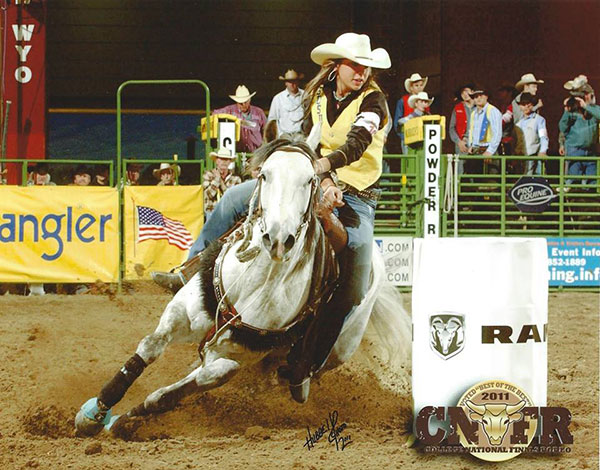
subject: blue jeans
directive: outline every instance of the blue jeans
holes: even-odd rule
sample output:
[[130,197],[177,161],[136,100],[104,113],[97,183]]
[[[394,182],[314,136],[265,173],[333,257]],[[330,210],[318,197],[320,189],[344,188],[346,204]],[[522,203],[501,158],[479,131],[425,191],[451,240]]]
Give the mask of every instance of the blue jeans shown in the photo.
[[[576,175],[595,176],[597,171],[597,163],[594,161],[572,161],[568,161],[568,169],[567,174],[572,175]],[[565,156],[592,156],[592,151],[586,148],[574,147],[570,147],[567,145],[565,149]],[[595,184],[595,179],[567,179],[565,183],[569,185],[574,183],[579,184]]]
[[249,207],[250,198],[256,186],[256,178],[231,187],[223,195],[215,206],[213,211],[206,221],[199,236],[194,243],[189,251],[188,260],[192,258],[207,247],[209,243],[219,238],[230,229],[234,226],[237,221],[247,214]]
[[343,198],[345,205],[336,209],[336,214],[346,229],[348,236],[348,245],[339,255],[340,269],[340,275],[339,286],[330,302],[340,313],[344,312],[344,318],[348,317],[361,302],[367,293],[370,276],[376,201],[356,196],[345,192]]

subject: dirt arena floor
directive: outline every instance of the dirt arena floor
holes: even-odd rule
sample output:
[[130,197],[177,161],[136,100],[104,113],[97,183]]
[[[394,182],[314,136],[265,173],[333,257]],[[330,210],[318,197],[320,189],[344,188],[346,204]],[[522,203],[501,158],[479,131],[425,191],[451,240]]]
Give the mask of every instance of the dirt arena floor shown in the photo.
[[[2,469],[220,469],[415,469],[456,470],[486,468],[493,469],[593,469],[598,467],[598,443],[599,294],[566,292],[550,294],[549,345],[549,405],[569,407],[574,419],[570,427],[575,439],[570,454],[535,456],[523,455],[501,464],[488,464],[468,455],[431,455],[406,445],[411,411],[410,389],[406,384],[389,381],[383,387],[373,375],[365,358],[359,356],[314,384],[308,404],[298,405],[289,398],[287,388],[277,383],[274,364],[262,364],[241,373],[222,388],[186,400],[173,411],[147,420],[125,440],[102,434],[94,438],[76,438],[72,421],[79,406],[96,393],[134,351],[139,340],[154,328],[169,295],[143,282],[117,296],[108,289],[96,289],[85,295],[49,295],[39,298],[10,295],[0,296],[0,462]],[[172,346],[134,385],[114,412],[122,413],[143,400],[148,393],[183,376],[197,356],[195,345]],[[313,432],[336,410],[339,425],[346,424],[342,435],[351,437],[351,443],[341,452],[324,437],[309,451],[305,445],[308,425]]]

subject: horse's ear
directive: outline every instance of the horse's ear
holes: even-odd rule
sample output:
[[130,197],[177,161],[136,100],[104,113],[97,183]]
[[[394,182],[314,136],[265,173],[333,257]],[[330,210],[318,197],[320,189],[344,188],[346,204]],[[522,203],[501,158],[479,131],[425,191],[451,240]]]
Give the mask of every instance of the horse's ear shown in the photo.
[[309,135],[306,140],[306,144],[315,152],[319,144],[321,139],[321,131],[322,125],[319,121],[318,123],[314,124]]
[[277,121],[275,120],[272,120],[268,121],[264,129],[263,137],[265,142],[268,143],[276,139],[277,139],[278,134],[278,130]]

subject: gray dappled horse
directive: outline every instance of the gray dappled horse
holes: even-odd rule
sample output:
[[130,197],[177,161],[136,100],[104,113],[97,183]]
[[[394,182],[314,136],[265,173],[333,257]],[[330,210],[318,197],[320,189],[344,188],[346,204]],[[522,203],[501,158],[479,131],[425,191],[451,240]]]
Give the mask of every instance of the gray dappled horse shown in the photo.
[[[243,367],[256,363],[279,347],[286,347],[285,339],[326,300],[328,282],[332,269],[328,261],[331,250],[315,212],[319,191],[319,181],[313,169],[314,150],[320,134],[313,132],[305,145],[287,141],[286,145],[265,146],[267,150],[256,189],[251,200],[248,219],[224,243],[214,244],[214,255],[206,254],[204,267],[171,300],[164,311],[154,332],[142,339],[135,353],[102,389],[98,396],[87,401],[76,416],[75,424],[80,435],[95,435],[104,428],[110,430],[117,421],[170,410],[185,396],[206,391],[224,384]],[[348,317],[323,370],[331,369],[348,360],[357,349],[370,320],[379,339],[389,355],[405,354],[410,344],[410,323],[402,307],[400,295],[386,282],[384,263],[379,251],[373,247],[372,280],[366,297],[352,315]],[[143,402],[122,416],[112,415],[112,407],[117,404],[146,367],[157,359],[172,342],[189,342],[202,344],[200,365],[179,381],[154,391]],[[215,318],[219,310],[228,312],[221,318]]]

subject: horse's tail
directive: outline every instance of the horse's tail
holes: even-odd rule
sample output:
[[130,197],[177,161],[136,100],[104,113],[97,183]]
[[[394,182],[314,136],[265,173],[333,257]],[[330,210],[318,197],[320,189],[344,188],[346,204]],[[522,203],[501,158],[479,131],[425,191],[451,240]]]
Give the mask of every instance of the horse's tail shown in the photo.
[[402,294],[388,282],[385,276],[385,267],[381,257],[374,256],[374,279],[378,285],[376,298],[367,328],[361,346],[362,352],[379,363],[379,367],[388,371],[394,376],[401,378],[404,385],[408,385],[411,366],[411,348],[412,344],[411,333],[411,319],[404,307]]

